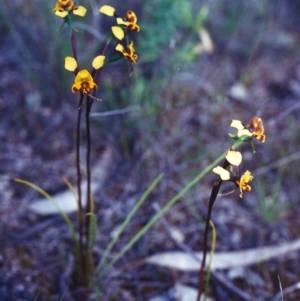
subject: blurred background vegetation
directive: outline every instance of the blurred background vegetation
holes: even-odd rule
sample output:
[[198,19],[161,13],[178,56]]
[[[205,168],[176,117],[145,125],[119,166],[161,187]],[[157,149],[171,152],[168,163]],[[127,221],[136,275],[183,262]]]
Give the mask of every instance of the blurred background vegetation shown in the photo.
[[[132,202],[131,197],[138,196],[161,171],[166,175],[158,190],[133,225],[124,241],[154,213],[153,203],[161,205],[177,192],[201,170],[231,145],[228,136],[231,119],[239,119],[246,123],[255,115],[264,119],[267,142],[263,145],[257,143],[257,155],[244,148],[244,168],[254,172],[253,191],[237,202],[238,193],[217,201],[215,215],[229,213],[231,219],[216,225],[219,234],[217,250],[231,250],[278,243],[298,237],[299,221],[299,126],[300,71],[299,58],[300,23],[300,3],[292,0],[261,1],[251,0],[230,1],[206,0],[201,1],[191,0],[111,1],[81,0],[79,4],[88,7],[87,17],[76,19],[79,60],[88,69],[93,58],[100,53],[110,26],[108,18],[98,13],[100,5],[113,5],[120,16],[130,9],[136,12],[141,32],[135,35],[135,48],[139,58],[130,77],[130,65],[123,61],[109,65],[103,73],[97,94],[103,101],[93,105],[93,157],[96,163],[105,149],[110,149],[114,156],[103,189],[96,194],[100,219],[99,227],[110,232],[123,218]],[[29,228],[39,219],[25,209],[36,193],[11,183],[10,179],[17,176],[32,181],[52,194],[65,189],[61,174],[74,181],[75,172],[73,157],[78,96],[71,93],[72,76],[64,68],[64,57],[71,54],[68,32],[66,28],[59,30],[62,20],[51,13],[56,1],[37,0],[25,1],[12,0],[0,3],[0,178],[3,192],[2,209],[10,218],[3,218],[3,229],[19,233],[20,223]],[[207,198],[214,176],[210,175],[186,196],[166,217],[167,222],[185,235],[184,243],[194,250],[200,249]],[[177,249],[173,240],[165,243],[165,231],[159,223],[128,256],[123,263],[160,251]],[[21,265],[24,277],[29,273],[24,266],[39,266],[33,258],[39,248],[35,245],[35,251],[21,249],[16,257],[23,258],[25,253],[31,254],[26,264]],[[18,278],[12,274],[3,281],[2,286],[19,282]],[[9,250],[16,248],[10,237],[2,237]],[[171,280],[165,274],[160,289],[166,290]],[[238,224],[237,219],[249,221],[252,226]],[[148,289],[138,293],[151,296],[154,290]],[[55,290],[55,284],[48,285],[43,282],[48,291]],[[111,219],[105,218],[105,211],[113,210]],[[276,290],[274,285],[265,289],[272,295]],[[5,276],[11,268],[4,264],[3,271]],[[127,113],[118,114],[110,111],[123,109]],[[100,242],[105,244],[109,239],[103,235]],[[291,285],[290,278],[286,277],[284,285]],[[295,268],[289,271],[295,276],[299,271]],[[37,294],[35,287],[29,296]],[[46,247],[50,234],[43,242]],[[138,290],[130,288],[134,296]],[[234,238],[227,239],[233,231]]]

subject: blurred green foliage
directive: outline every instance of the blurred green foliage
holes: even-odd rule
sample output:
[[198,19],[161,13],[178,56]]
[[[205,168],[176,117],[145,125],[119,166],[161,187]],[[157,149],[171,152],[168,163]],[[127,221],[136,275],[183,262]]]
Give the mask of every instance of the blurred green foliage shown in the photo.
[[284,190],[282,186],[282,175],[278,174],[276,178],[276,182],[272,184],[271,191],[267,188],[265,184],[266,182],[259,181],[256,185],[256,190],[258,197],[259,202],[258,203],[258,210],[261,217],[265,222],[270,223],[274,223],[284,218],[289,209],[291,203],[283,202],[282,194]]
[[142,32],[141,38],[139,40],[139,49],[141,57],[141,62],[155,62],[163,59],[167,60],[172,58],[175,62],[179,59],[192,61],[195,57],[190,55],[190,49],[198,42],[196,38],[197,31],[202,28],[208,16],[208,12],[196,3],[180,0],[169,0],[162,2],[158,0],[150,2],[146,2],[143,11],[143,17],[141,22]]

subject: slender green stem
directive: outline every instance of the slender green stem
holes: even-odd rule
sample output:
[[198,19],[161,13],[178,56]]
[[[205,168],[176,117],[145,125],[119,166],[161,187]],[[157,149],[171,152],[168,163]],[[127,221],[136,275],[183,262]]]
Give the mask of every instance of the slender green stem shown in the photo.
[[103,50],[101,54],[101,55],[105,55],[106,52],[111,41],[113,37],[113,34],[111,34],[107,40],[103,48]]
[[163,177],[163,174],[160,174],[151,184],[145,192],[141,197],[127,216],[123,223],[121,225],[117,233],[111,241],[104,253],[99,264],[98,265],[96,270],[99,272],[99,271],[105,263],[107,258],[113,247],[119,238],[134,215],[140,207],[144,202],[148,196],[153,190]]
[[[130,249],[134,243],[140,239],[151,227],[155,222],[169,210],[171,206],[172,206],[186,193],[201,179],[213,168],[223,159],[224,159],[228,151],[226,151],[221,155],[202,171],[191,181],[177,194],[171,199],[167,203],[138,233],[134,236],[114,258],[106,267],[105,272],[111,267]],[[238,139],[232,147],[232,149],[236,148],[242,143],[243,143],[242,139]],[[242,138],[245,136],[241,137]]]
[[72,236],[73,239],[76,245],[76,249],[78,252],[79,244],[78,246],[78,241],[76,237],[76,232],[74,227],[70,219],[67,215],[60,207],[54,199],[44,190],[38,186],[28,181],[22,179],[16,178],[15,177],[14,181],[17,182],[24,184],[32,188],[41,194],[46,198],[56,207],[58,211],[61,215],[66,223],[71,232]]

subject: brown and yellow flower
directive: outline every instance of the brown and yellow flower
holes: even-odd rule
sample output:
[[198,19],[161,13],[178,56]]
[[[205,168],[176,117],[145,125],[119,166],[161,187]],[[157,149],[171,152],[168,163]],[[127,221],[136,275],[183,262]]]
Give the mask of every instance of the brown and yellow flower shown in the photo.
[[236,181],[236,183],[239,187],[240,191],[240,195],[239,195],[242,199],[243,194],[243,190],[246,191],[251,191],[251,189],[250,185],[247,184],[252,181],[254,177],[252,176],[251,172],[247,170],[241,177],[240,179]]
[[87,11],[85,7],[81,6],[77,6],[72,0],[57,0],[55,7],[53,10],[53,13],[62,18],[66,17],[68,14],[72,12],[74,14],[83,17],[85,16],[86,12]]
[[[266,138],[266,135],[264,135],[264,128],[263,123],[261,118],[254,116],[250,121],[248,126],[245,126],[241,121],[237,120],[232,120],[231,127],[233,127],[237,129],[238,130],[237,135],[237,137],[246,136],[253,137],[261,141],[261,142],[265,142]],[[231,137],[235,138],[236,136],[230,134]]]
[[265,142],[266,138],[266,135],[264,135],[264,128],[263,124],[262,119],[256,116],[251,119],[249,124],[247,128],[248,128],[251,133],[252,131],[252,133],[254,137],[262,142]]
[[72,92],[74,93],[80,90],[81,90],[83,94],[89,94],[91,90],[97,90],[98,88],[92,77],[89,72],[85,69],[79,71],[76,76],[74,82],[74,83],[72,86]]
[[125,17],[124,16],[124,20],[121,18],[117,18],[117,23],[120,25],[124,25],[128,29],[130,30],[139,32],[140,30],[140,28],[138,24],[137,23],[137,19],[136,15],[133,11],[129,10],[128,10]]
[[131,62],[136,63],[137,63],[137,60],[138,56],[135,52],[135,51],[132,40],[129,44],[127,49],[125,50],[123,46],[124,45],[119,44],[116,46],[116,50],[122,52],[124,56],[124,58],[129,59]]
[[139,32],[140,30],[140,28],[138,24],[137,23],[137,17],[135,13],[133,11],[129,10],[127,12],[123,20],[122,18],[121,18],[117,15],[114,7],[108,5],[104,5],[98,10],[102,13],[108,16],[112,16],[116,18],[117,24],[125,26],[127,29]]
[[[72,86],[72,92],[74,93],[80,90],[85,94],[89,94],[91,89],[92,90],[97,90],[98,88],[92,77],[90,73],[85,69],[82,70],[77,73],[78,68],[77,70],[78,65],[76,60],[72,57],[69,56],[65,57],[65,69],[69,71],[74,72],[76,75],[74,82]],[[105,56],[101,55],[99,55],[93,59],[92,65],[95,71],[103,67],[105,60]]]

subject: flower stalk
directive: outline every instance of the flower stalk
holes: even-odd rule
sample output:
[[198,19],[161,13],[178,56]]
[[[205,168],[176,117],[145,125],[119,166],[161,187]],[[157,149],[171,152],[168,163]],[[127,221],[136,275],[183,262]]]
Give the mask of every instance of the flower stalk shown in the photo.
[[[104,45],[102,53],[93,59],[91,73],[86,69],[79,68],[76,36],[76,32],[72,24],[72,19],[73,15],[84,17],[87,11],[85,7],[76,4],[70,0],[58,0],[53,10],[54,14],[63,19],[68,26],[70,31],[70,41],[73,57],[69,56],[65,58],[65,69],[74,73],[75,77],[71,90],[73,93],[80,92],[78,107],[76,131],[76,163],[77,183],[78,205],[78,218],[79,250],[77,255],[79,264],[79,279],[82,284],[89,285],[94,268],[92,254],[93,242],[93,238],[94,208],[91,183],[92,183],[91,159],[91,135],[90,114],[94,100],[99,100],[95,96],[100,80],[100,75],[104,66],[121,58],[128,59],[132,62],[137,63],[137,56],[134,49],[133,42],[127,43],[127,36],[129,31],[139,31],[140,27],[137,24],[137,18],[134,12],[129,10],[124,19],[118,17],[113,7],[105,5],[98,10],[102,13],[116,18],[116,25],[111,27],[111,32]],[[80,147],[82,143],[81,134],[82,113],[85,109],[85,123],[86,139],[85,144],[86,148],[85,171],[87,180],[86,195],[82,195],[82,173]],[[105,57],[112,39],[116,39],[120,46],[116,49],[112,57]],[[86,208],[83,204],[83,197],[86,197]]]
[[207,244],[212,211],[215,202],[220,190],[223,181],[230,181],[235,184],[235,186],[239,188],[240,192],[239,196],[243,198],[243,191],[250,191],[251,189],[249,184],[253,179],[251,172],[247,170],[243,175],[240,175],[240,167],[242,160],[242,154],[234,149],[242,142],[248,142],[254,153],[256,153],[251,139],[255,138],[265,143],[266,136],[264,134],[264,127],[261,118],[257,117],[253,117],[247,127],[240,120],[232,120],[231,127],[238,129],[237,135],[228,134],[230,137],[237,141],[228,151],[222,166],[218,166],[213,169],[213,172],[219,175],[219,180],[214,183],[209,200],[205,224],[203,240],[203,255],[201,265],[199,271],[199,279],[198,286],[197,301],[200,301],[201,296],[204,291],[205,274],[205,270],[207,251]]

